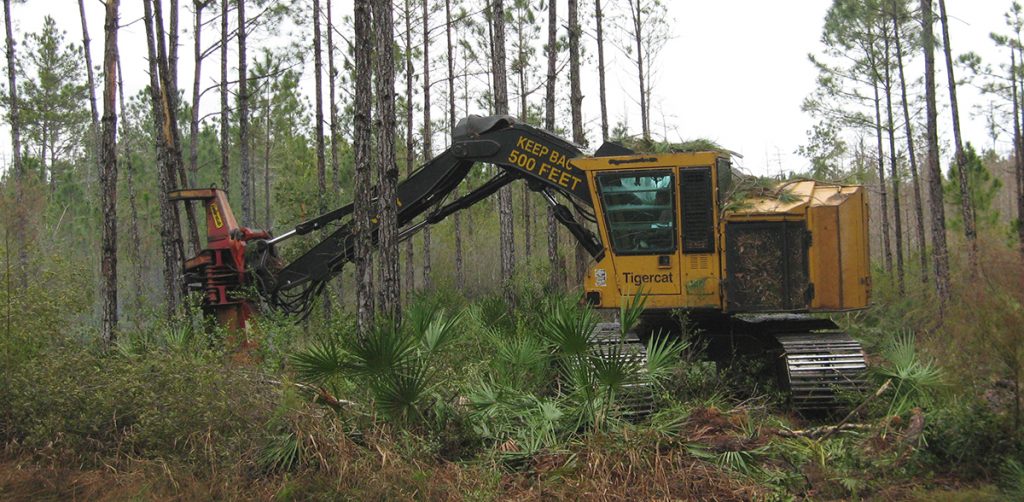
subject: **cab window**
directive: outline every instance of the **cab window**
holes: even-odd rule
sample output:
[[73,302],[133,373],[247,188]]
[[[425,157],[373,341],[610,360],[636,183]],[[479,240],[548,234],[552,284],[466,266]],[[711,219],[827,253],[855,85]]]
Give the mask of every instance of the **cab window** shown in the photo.
[[598,175],[597,179],[612,247],[616,254],[665,254],[674,252],[676,248],[676,233],[674,183],[671,171],[646,171],[638,173],[611,173]]

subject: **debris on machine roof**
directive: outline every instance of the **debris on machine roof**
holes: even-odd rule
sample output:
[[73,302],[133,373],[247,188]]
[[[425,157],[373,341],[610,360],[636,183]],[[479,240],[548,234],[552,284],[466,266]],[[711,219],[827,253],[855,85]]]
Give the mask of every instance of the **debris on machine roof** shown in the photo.
[[615,138],[613,141],[638,153],[656,154],[667,153],[683,153],[709,151],[732,153],[711,140],[701,138],[677,143],[666,141],[660,141],[635,137]]

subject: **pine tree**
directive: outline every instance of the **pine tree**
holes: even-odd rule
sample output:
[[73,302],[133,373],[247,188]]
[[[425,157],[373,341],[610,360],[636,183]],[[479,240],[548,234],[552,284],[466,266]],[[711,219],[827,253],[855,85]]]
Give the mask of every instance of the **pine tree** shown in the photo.
[[924,50],[927,139],[928,153],[927,157],[928,189],[928,199],[931,212],[931,226],[934,269],[935,267],[936,290],[943,308],[947,305],[950,297],[948,253],[945,234],[946,228],[942,189],[942,175],[940,170],[937,125],[937,107],[935,73],[933,21],[932,0],[921,0],[922,41]]
[[[175,180],[176,161],[180,162],[180,150],[175,151],[177,128],[172,126],[176,123],[176,93],[167,87],[171,82],[168,69],[169,65],[164,36],[161,0],[144,0],[145,17],[144,22],[146,30],[150,72],[150,95],[153,113],[155,146],[157,158],[158,189],[163,195],[177,188]],[[166,294],[166,314],[168,318],[173,316],[181,304],[183,292],[181,277],[183,258],[182,240],[177,207],[166,197],[159,197],[160,217],[160,232],[164,266],[164,290]]]
[[595,0],[595,20],[598,61],[599,97],[601,116],[601,125],[602,141],[607,141],[609,137],[609,124],[607,107],[606,78],[605,70],[603,13],[601,5],[601,0]]
[[238,26],[237,30],[238,50],[238,81],[239,131],[239,159],[241,180],[240,191],[242,202],[242,212],[241,225],[246,226],[251,225],[253,213],[251,198],[252,182],[249,150],[249,104],[247,58],[246,52],[247,46],[246,37],[247,33],[245,8],[246,0],[237,0],[237,16]]
[[[548,36],[545,48],[547,59],[547,72],[545,90],[545,129],[552,132],[555,128],[555,120],[557,73],[557,58],[559,49],[557,35],[557,0],[548,0]],[[554,209],[549,205],[547,209],[547,251],[550,270],[550,280],[549,287],[553,290],[559,290],[565,283],[565,268],[562,264],[558,250],[559,244],[558,224],[555,217]]]
[[221,170],[221,189],[228,193],[230,186],[230,157],[229,120],[228,59],[229,21],[229,0],[221,0],[221,25],[220,58],[221,68],[220,93],[220,138]]
[[355,62],[355,87],[354,98],[355,104],[353,121],[354,153],[353,214],[356,227],[355,259],[356,273],[357,332],[365,338],[373,326],[374,306],[371,217],[376,212],[371,199],[372,172],[371,167],[371,109],[372,95],[371,88],[374,41],[370,0],[354,0],[354,35],[353,50]]
[[919,253],[921,280],[926,283],[928,279],[928,273],[923,202],[920,182],[919,178],[915,143],[907,93],[907,86],[903,62],[904,56],[901,27],[909,17],[904,5],[901,1],[899,7],[893,10],[893,36],[896,47],[897,67],[900,84],[901,100],[910,170],[915,197],[915,203],[914,207],[916,224],[915,226],[917,238],[920,246]]
[[401,293],[399,271],[396,187],[398,182],[398,168],[395,160],[394,139],[396,125],[395,102],[395,70],[393,46],[393,8],[390,0],[374,0],[373,5],[373,18],[374,36],[377,48],[375,69],[376,113],[375,128],[378,132],[377,137],[375,162],[379,174],[378,197],[378,240],[381,260],[380,271],[380,311],[392,323],[399,323],[401,311]]
[[[424,161],[428,161],[433,157],[432,148],[431,105],[430,88],[431,84],[430,77],[430,56],[429,48],[430,44],[429,29],[429,0],[422,0],[422,28],[423,74],[422,86],[423,94],[423,155]],[[430,227],[426,226],[423,230],[423,287],[429,289],[431,284],[431,255],[430,251],[431,241]]]
[[[454,25],[451,13],[451,0],[445,0],[446,29],[448,81],[449,133],[449,139],[453,134],[457,122],[455,88],[455,54],[453,40]],[[465,284],[461,229],[461,212],[457,212],[453,215],[454,237],[454,251],[456,282],[456,287],[460,290],[464,289]],[[454,195],[459,197],[458,186]]]
[[[118,171],[117,158],[116,131],[117,122],[116,109],[116,93],[118,49],[117,45],[119,0],[107,0],[104,28],[104,77],[101,160],[102,165],[100,183],[101,187],[102,227],[101,261],[102,293],[101,337],[109,344],[114,341],[118,322],[117,281],[117,175]],[[83,10],[83,31],[85,30],[84,9]]]
[[959,113],[955,75],[951,51],[951,44],[948,27],[945,0],[938,0],[940,11],[940,20],[943,38],[943,46],[945,58],[948,87],[951,109],[955,151],[955,160],[960,183],[961,208],[965,235],[968,246],[968,260],[971,272],[976,273],[979,265],[976,223],[976,218],[969,188],[969,182],[966,170],[966,161],[960,127]]
[[[508,115],[508,97],[505,34],[505,14],[503,0],[487,0],[492,3],[490,15],[492,34],[492,60],[491,70],[493,86],[494,111],[496,115]],[[515,269],[514,238],[514,224],[511,188],[507,185],[500,189],[498,194],[502,285],[504,297],[510,310],[515,307],[515,293],[512,282]]]

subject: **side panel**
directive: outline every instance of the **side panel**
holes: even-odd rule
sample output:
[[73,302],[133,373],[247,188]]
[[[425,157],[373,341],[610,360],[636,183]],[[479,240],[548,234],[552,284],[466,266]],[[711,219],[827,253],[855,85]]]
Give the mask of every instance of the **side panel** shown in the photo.
[[846,202],[839,207],[839,223],[841,228],[839,245],[842,261],[841,271],[844,279],[842,293],[844,309],[854,309],[868,307],[871,286],[870,277],[870,259],[867,222],[869,221],[866,199],[862,187],[848,189],[854,191]]
[[680,194],[681,258],[684,277],[683,306],[690,308],[721,309],[720,272],[720,247],[717,242],[718,195],[719,191],[716,182],[716,170],[721,169],[723,162],[717,162],[712,166],[682,167],[679,172]]
[[812,238],[809,261],[811,281],[814,288],[814,295],[811,305],[811,309],[843,309],[843,292],[844,279],[839,240],[841,236],[839,217],[839,206],[816,206],[809,209],[808,225],[810,229]]

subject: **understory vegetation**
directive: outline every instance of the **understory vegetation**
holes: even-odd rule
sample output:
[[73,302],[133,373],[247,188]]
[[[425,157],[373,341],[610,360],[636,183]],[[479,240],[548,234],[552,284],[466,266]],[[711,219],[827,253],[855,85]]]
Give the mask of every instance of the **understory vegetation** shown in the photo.
[[[595,356],[625,349],[614,342],[597,350],[586,337],[607,314],[581,308],[575,296],[551,294],[534,285],[522,288],[514,312],[497,296],[468,299],[445,287],[407,299],[406,316],[398,328],[382,323],[365,339],[354,338],[353,319],[343,314],[297,322],[268,313],[245,336],[205,325],[196,311],[124,333],[113,348],[104,350],[91,329],[81,329],[67,312],[46,308],[48,297],[74,307],[75,277],[17,298],[3,297],[19,329],[4,330],[0,392],[0,435],[4,445],[0,471],[0,497],[65,498],[370,499],[532,499],[598,497],[624,500],[657,498],[786,499],[892,498],[998,500],[1024,496],[1020,395],[1024,314],[1020,259],[1002,245],[992,245],[977,278],[960,277],[956,299],[940,319],[931,288],[909,282],[905,295],[876,273],[874,308],[836,318],[871,352],[873,388],[864,395],[848,395],[852,407],[866,402],[855,415],[806,417],[793,414],[763,372],[763,362],[741,358],[718,367],[702,358],[699,332],[679,338],[654,337],[647,342],[648,361]],[[657,410],[639,419],[624,411],[640,383]],[[617,313],[627,327],[644,304],[639,296]]]

